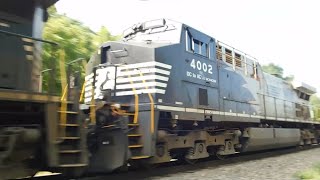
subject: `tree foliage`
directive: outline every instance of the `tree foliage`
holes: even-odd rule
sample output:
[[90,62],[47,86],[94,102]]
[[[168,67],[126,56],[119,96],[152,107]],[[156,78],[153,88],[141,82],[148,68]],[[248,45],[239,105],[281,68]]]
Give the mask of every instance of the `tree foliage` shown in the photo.
[[279,66],[274,64],[275,63],[269,63],[268,65],[264,65],[262,66],[262,70],[268,73],[276,76],[280,78],[284,77],[283,76],[283,68]]
[[262,66],[262,70],[267,73],[275,76],[284,80],[291,82],[294,78],[294,77],[295,76],[291,75],[284,77],[283,74],[283,68],[273,63],[268,63],[270,64],[264,65]]
[[313,94],[310,98],[310,102],[312,106],[314,114],[314,117],[318,120],[320,120],[320,98],[318,96],[314,95]]
[[[59,49],[63,49],[65,52],[65,59],[67,63],[76,59],[81,58],[89,59],[91,55],[99,46],[103,42],[117,40],[118,36],[112,36],[106,27],[102,27],[99,32],[95,33],[89,28],[84,25],[80,22],[74,19],[67,17],[66,15],[58,14],[55,7],[50,7],[48,11],[50,16],[44,28],[43,35],[43,39],[55,42],[59,44]],[[61,88],[60,86],[59,59],[57,52],[57,48],[55,48],[51,45],[47,44],[43,44],[43,69],[52,69],[52,66],[54,66],[56,70],[55,77],[55,92],[59,92]],[[52,75],[53,71],[48,71],[42,75],[44,76],[43,87],[44,91],[48,90],[48,78],[50,74]],[[72,64],[72,71],[78,70],[84,73],[84,67],[82,67],[81,63]]]
[[114,41],[120,39],[120,36],[112,36],[111,34],[105,26],[102,26],[98,32],[96,34],[93,41],[95,44],[95,46],[98,46],[108,41]]

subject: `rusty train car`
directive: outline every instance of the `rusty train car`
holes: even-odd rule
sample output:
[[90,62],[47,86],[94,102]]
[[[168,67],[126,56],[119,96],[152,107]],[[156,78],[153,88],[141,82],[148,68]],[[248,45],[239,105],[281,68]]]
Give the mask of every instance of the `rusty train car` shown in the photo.
[[[0,2],[0,56],[1,60],[0,75],[0,178],[9,179],[30,176],[41,170],[60,172],[74,176],[79,176],[86,173],[108,172],[133,166],[142,166],[167,162],[177,158],[193,164],[199,159],[215,156],[222,158],[232,154],[250,151],[303,145],[318,144],[319,122],[314,121],[310,110],[309,99],[316,89],[304,83],[289,83],[273,76],[262,72],[261,67],[254,58],[219,41],[185,24],[166,19],[155,20],[136,24],[125,31],[123,40],[103,44],[87,63],[85,81],[82,86],[78,78],[62,78],[62,97],[49,93],[40,92],[42,73],[46,72],[41,69],[41,47],[42,43],[56,44],[41,39],[42,28],[47,16],[46,9],[58,0],[26,0],[22,2],[14,0],[5,0]],[[78,101],[84,93],[84,104]]]

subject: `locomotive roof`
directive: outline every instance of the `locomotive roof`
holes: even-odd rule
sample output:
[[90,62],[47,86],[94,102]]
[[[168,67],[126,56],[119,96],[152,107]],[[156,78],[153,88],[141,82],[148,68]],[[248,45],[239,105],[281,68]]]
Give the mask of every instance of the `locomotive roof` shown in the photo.
[[142,22],[137,23],[132,26],[128,28],[123,31],[123,35],[124,39],[128,38],[128,39],[132,38],[130,36],[135,34],[140,31],[145,31],[149,29],[150,28],[157,28],[173,24],[181,26],[186,27],[189,29],[191,29],[195,32],[197,32],[193,35],[200,36],[206,36],[210,38],[215,39],[217,45],[221,46],[235,52],[236,53],[240,55],[244,56],[249,59],[258,63],[257,59],[254,57],[231,46],[218,40],[217,40],[211,36],[192,27],[184,23],[169,19],[165,18],[161,19],[158,19]]
[[[162,19],[157,19],[135,24],[125,30],[124,29],[123,36],[125,41],[130,39],[138,33],[147,31],[153,29],[166,27],[162,32],[166,31],[170,25],[179,26],[188,29],[192,30],[193,34],[196,38],[199,37],[205,37],[205,40],[206,39],[210,38],[214,40],[214,38],[213,37],[194,28],[186,24],[176,21],[170,19],[166,19],[164,18]],[[254,57],[231,46],[220,41],[216,40],[215,39],[217,47],[222,47],[231,51],[246,58],[247,59],[249,59],[256,64],[259,64],[258,60]],[[297,83],[298,82],[293,82],[292,84],[294,88],[300,91],[310,94],[312,94],[316,92],[315,88],[305,83],[301,82]],[[270,75],[270,78],[278,79],[280,81],[286,82],[280,78]],[[156,44],[150,44],[147,46],[151,47],[155,47],[160,44],[159,43],[159,42]],[[137,45],[141,45],[141,43],[132,41],[131,44]],[[108,46],[108,43],[104,44]],[[264,73],[269,75],[269,74],[268,73]]]

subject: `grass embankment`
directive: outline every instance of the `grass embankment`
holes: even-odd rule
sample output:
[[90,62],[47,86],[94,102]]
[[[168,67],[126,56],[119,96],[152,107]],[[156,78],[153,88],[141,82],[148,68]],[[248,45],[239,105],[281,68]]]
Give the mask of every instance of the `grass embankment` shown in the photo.
[[316,165],[313,168],[309,169],[306,170],[301,172],[297,173],[298,178],[300,178],[302,180],[320,180],[320,164]]

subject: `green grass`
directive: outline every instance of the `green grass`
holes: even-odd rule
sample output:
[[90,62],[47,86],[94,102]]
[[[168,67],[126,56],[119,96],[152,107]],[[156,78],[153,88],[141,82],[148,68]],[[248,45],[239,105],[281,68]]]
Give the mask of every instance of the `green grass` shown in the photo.
[[302,180],[320,180],[320,164],[317,165],[310,169],[297,173],[298,178],[300,178]]

